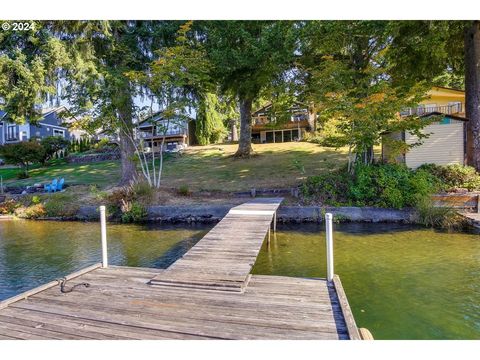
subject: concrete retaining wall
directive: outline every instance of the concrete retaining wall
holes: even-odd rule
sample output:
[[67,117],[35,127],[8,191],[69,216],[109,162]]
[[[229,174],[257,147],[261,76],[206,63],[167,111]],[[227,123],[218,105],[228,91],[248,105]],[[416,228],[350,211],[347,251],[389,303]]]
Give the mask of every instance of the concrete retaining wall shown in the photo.
[[[316,206],[281,206],[278,211],[277,216],[278,221],[286,223],[323,222],[325,212],[331,212],[337,220],[342,221],[371,222],[403,222],[407,223],[413,221],[413,211],[409,209],[401,210],[366,207],[330,207],[324,208]],[[204,223],[217,222],[223,218],[233,205],[196,205],[194,206],[152,206],[148,208],[147,220],[176,223],[179,222],[199,222]],[[99,217],[98,209],[94,206],[82,206],[77,215],[77,220],[92,221],[96,221]]]

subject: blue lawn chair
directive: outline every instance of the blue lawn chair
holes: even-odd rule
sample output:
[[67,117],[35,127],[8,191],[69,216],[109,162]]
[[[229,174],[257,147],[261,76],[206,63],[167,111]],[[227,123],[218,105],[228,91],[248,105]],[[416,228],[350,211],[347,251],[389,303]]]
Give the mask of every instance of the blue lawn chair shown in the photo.
[[51,184],[48,184],[44,185],[44,190],[49,193],[51,192],[55,192],[57,188],[58,182],[58,180],[56,179],[54,179]]
[[64,178],[61,178],[57,184],[56,189],[55,188],[54,192],[57,191],[62,191],[64,183]]

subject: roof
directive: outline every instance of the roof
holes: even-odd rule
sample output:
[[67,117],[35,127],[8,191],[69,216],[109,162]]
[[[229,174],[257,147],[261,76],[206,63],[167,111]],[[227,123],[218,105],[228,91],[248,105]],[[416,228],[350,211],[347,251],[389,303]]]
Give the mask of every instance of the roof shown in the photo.
[[[144,127],[152,126],[151,120],[156,121],[168,120],[162,117],[163,112],[162,111],[158,111],[148,116],[139,122],[138,125],[139,128]],[[188,117],[186,118],[188,119],[180,119],[183,120],[194,120]]]
[[424,115],[420,116],[421,117],[439,116],[441,116],[457,120],[464,121],[468,121],[470,120],[466,118],[461,116],[454,115],[441,113],[441,112],[434,111]]
[[459,92],[464,94],[465,92],[464,90],[453,88],[441,86],[433,86],[432,88],[444,89],[447,90],[452,91]]
[[[251,116],[257,116],[267,111],[268,111],[268,109],[272,107],[272,103],[271,102],[267,103],[267,104],[253,112],[252,112]],[[303,110],[307,108],[300,103],[295,101],[294,106],[293,106],[288,110],[293,111]]]
[[[65,122],[60,118],[53,115],[57,114],[62,111],[66,111],[70,113],[68,109],[64,106],[62,106],[42,113],[42,118],[40,119],[36,122],[32,124],[27,120],[26,122],[37,126],[42,125],[46,125],[55,126],[63,128],[68,128],[62,124]],[[4,110],[0,110],[0,119],[3,119],[7,114]]]

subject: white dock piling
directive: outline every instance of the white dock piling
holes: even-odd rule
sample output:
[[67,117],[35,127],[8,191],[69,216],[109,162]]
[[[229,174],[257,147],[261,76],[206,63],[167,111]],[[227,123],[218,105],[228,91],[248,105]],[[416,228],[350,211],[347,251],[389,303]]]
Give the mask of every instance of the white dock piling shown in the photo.
[[108,260],[107,245],[106,224],[106,210],[105,206],[100,206],[100,211],[101,233],[102,255],[102,267],[107,269],[108,265]]
[[327,280],[332,282],[334,274],[334,268],[333,245],[333,230],[332,232],[333,224],[333,217],[331,213],[327,213],[325,216],[326,226],[326,246],[327,268]]

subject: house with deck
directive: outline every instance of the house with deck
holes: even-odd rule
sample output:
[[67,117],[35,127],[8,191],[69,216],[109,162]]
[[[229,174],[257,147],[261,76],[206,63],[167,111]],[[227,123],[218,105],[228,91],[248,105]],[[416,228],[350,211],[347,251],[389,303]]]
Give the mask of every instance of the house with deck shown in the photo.
[[25,141],[35,138],[41,139],[50,136],[60,136],[69,140],[78,138],[86,133],[84,131],[71,129],[71,125],[77,120],[68,113],[68,109],[63,106],[43,112],[41,119],[34,124],[27,120],[24,124],[20,124],[10,121],[8,114],[0,109],[0,145]]
[[272,104],[270,103],[252,113],[252,142],[260,144],[298,141],[302,139],[307,131],[311,129],[311,120],[309,123],[309,117],[316,115],[309,114],[308,109],[300,104],[296,104],[288,110],[288,114],[284,116],[279,117],[272,113]]
[[465,116],[465,94],[463,90],[441,87],[434,87],[427,93],[427,98],[415,108],[404,109],[399,115],[407,117],[414,115],[427,118],[435,115],[440,119],[424,127],[423,132],[430,136],[422,141],[421,145],[412,147],[407,153],[399,155],[393,155],[393,151],[386,138],[403,141],[411,146],[419,141],[418,137],[406,131],[402,131],[385,134],[382,143],[382,157],[384,161],[396,161],[414,169],[425,163],[433,163],[439,165],[456,164],[467,165],[467,157],[470,146],[468,126],[468,120]]
[[192,123],[193,119],[177,118],[165,118],[163,113],[159,111],[139,122],[137,129],[137,136],[143,140],[147,151],[159,152],[163,141],[164,141],[164,150],[169,151],[175,151],[185,148],[192,143],[194,137]]

